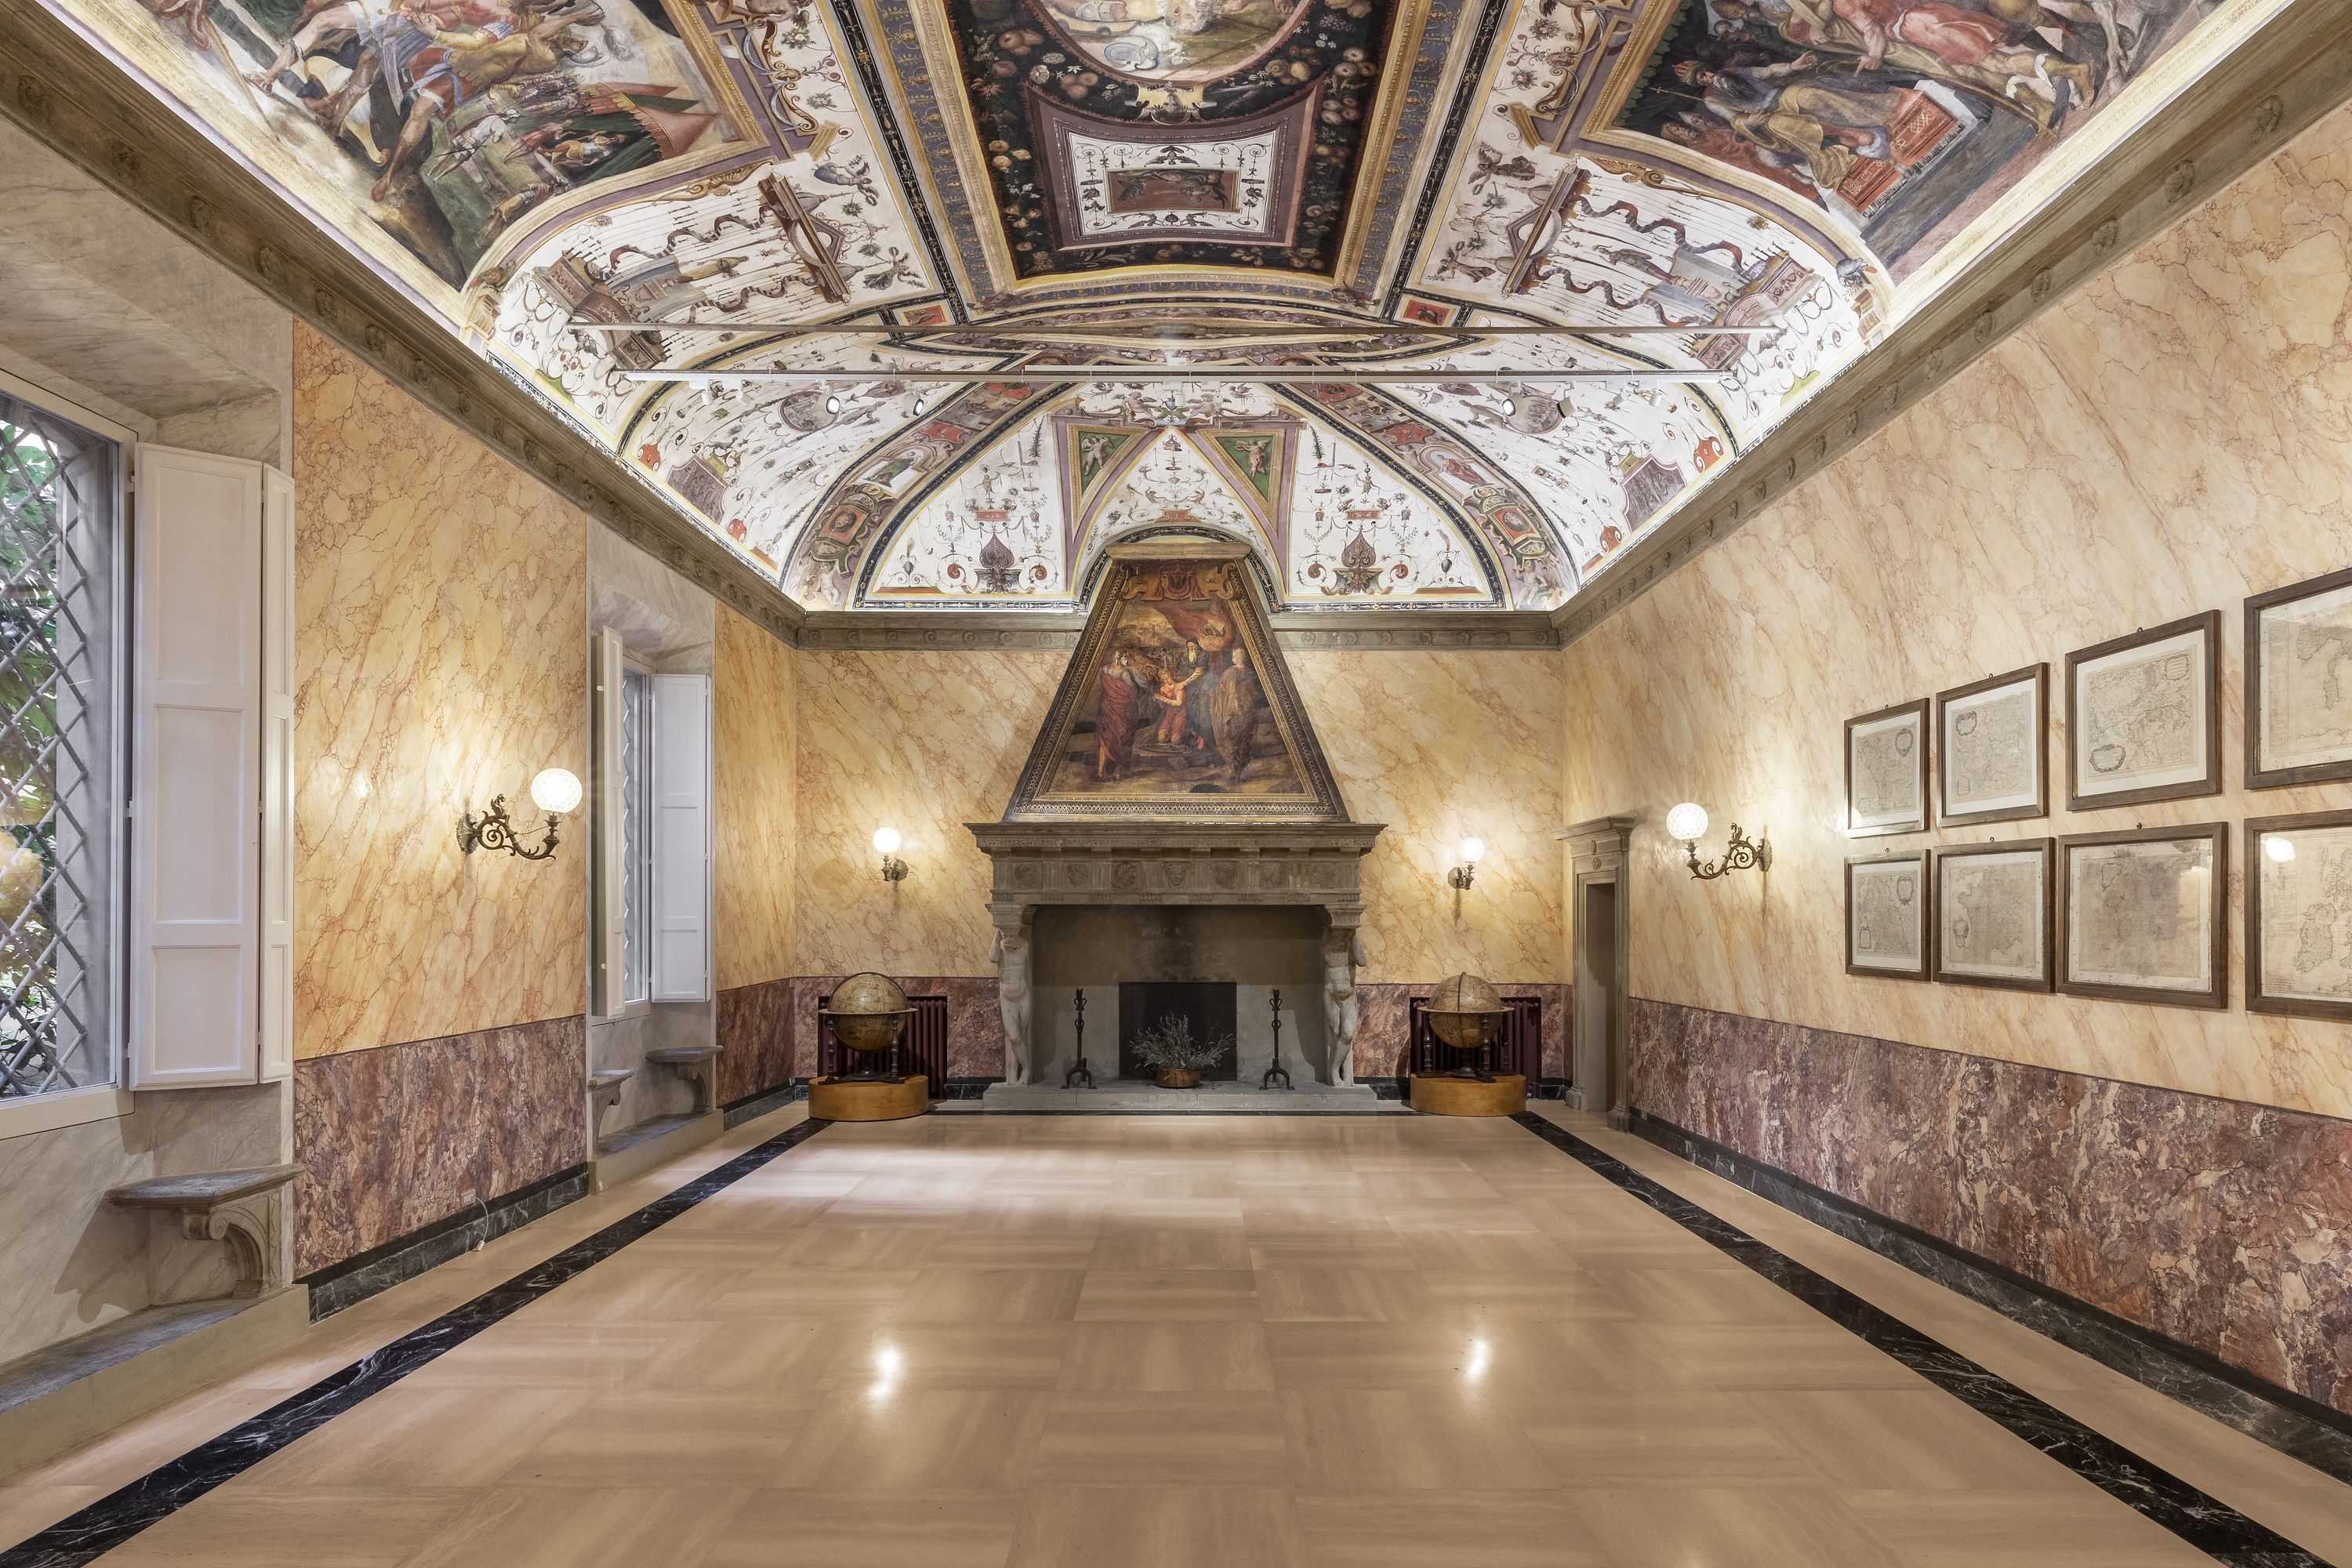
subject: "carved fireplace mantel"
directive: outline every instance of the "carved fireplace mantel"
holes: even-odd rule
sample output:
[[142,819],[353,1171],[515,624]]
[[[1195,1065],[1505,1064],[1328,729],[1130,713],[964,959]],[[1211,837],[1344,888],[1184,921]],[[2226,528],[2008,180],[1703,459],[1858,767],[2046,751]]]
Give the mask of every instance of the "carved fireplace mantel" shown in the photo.
[[1326,1009],[1332,1031],[1335,1076],[1349,1070],[1355,1029],[1354,974],[1364,955],[1356,934],[1365,910],[1359,866],[1386,825],[1348,822],[1267,824],[1063,820],[973,823],[967,826],[993,867],[989,910],[994,926],[1008,1082],[1025,1083],[1029,1071],[1030,939],[1037,909],[1048,905],[1309,906],[1325,910]]

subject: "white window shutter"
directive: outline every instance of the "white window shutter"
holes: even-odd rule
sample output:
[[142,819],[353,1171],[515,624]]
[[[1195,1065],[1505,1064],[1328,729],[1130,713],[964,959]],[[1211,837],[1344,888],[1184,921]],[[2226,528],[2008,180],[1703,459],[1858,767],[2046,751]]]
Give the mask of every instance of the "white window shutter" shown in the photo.
[[591,640],[592,761],[591,900],[593,933],[590,1006],[598,1016],[619,1016],[625,1008],[625,911],[623,896],[623,637],[609,627],[596,629]]
[[293,1045],[294,674],[293,669],[295,490],[289,477],[265,468],[262,527],[261,597],[262,659],[260,966],[258,1077],[265,1081],[287,1078],[292,1071]]
[[129,1083],[134,1089],[252,1082],[258,1077],[260,736],[265,665],[262,634],[263,465],[142,444],[137,452],[132,725],[131,942]]
[[709,1000],[709,910],[710,680],[703,675],[656,675],[652,678],[653,764],[654,768],[652,1000],[657,1002]]

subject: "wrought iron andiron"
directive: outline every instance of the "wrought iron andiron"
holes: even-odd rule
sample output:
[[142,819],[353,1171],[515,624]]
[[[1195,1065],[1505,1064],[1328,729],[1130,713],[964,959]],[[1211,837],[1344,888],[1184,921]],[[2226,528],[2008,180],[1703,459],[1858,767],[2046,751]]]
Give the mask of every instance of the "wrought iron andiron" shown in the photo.
[[1281,1081],[1281,1087],[1286,1090],[1294,1089],[1291,1075],[1281,1064],[1280,1052],[1280,993],[1276,989],[1272,994],[1270,1006],[1272,1012],[1273,1045],[1270,1064],[1261,1079],[1261,1090],[1271,1090],[1277,1077]]
[[1081,1079],[1087,1089],[1096,1088],[1095,1079],[1085,1055],[1083,1038],[1086,999],[1082,988],[1075,993],[1075,1010],[1074,1027],[1076,1044],[1076,1058],[1066,1073],[1064,1088],[1070,1089]]

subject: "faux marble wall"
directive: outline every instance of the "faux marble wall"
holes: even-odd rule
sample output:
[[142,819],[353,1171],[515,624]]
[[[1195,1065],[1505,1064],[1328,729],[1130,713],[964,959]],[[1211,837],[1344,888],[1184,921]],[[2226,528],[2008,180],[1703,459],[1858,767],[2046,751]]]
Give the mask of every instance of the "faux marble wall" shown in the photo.
[[296,1062],[294,1106],[296,1156],[307,1169],[295,1184],[295,1271],[305,1274],[402,1237],[448,1215],[583,1163],[587,1158],[584,1105],[585,1019],[576,1015],[370,1050],[310,1057]]
[[[1286,657],[1352,816],[1389,826],[1363,863],[1365,981],[1425,984],[1463,970],[1523,984],[1567,980],[1562,919],[1562,848],[1552,836],[1563,822],[1556,760],[1564,742],[1556,660],[1537,652],[1292,652]],[[1458,895],[1446,882],[1464,837],[1481,837],[1486,847],[1471,889]]]
[[525,814],[531,774],[556,764],[585,776],[585,516],[299,323],[294,347],[297,548],[296,1046],[303,1058],[579,1014],[584,994],[584,826],[575,817],[566,848],[543,863],[457,850],[458,816],[502,793]]
[[[1564,981],[1558,768],[1563,733],[1557,660],[1538,652],[1288,653],[1286,658],[1353,816],[1390,825],[1365,864],[1367,980],[1423,984],[1465,968],[1524,983]],[[800,836],[795,952],[803,972],[990,974],[989,868],[963,824],[1000,817],[1067,660],[1059,652],[806,652],[798,655]],[[900,829],[910,875],[897,885],[881,882],[869,838],[885,823]],[[1488,847],[1473,888],[1458,899],[1444,879],[1464,836],[1479,836]]]
[[741,615],[718,605],[714,677],[713,833],[715,985],[722,991],[790,977],[793,970],[793,915],[797,852],[796,690],[793,651]]
[[1629,1010],[1633,1101],[1639,1109],[2336,1408],[2352,1408],[2352,1122],[1829,1031],[1637,1000]]
[[[840,974],[872,969],[894,974],[991,974],[990,867],[963,825],[1000,817],[1067,658],[1051,652],[803,651],[798,655],[798,852],[794,919],[796,967],[805,974]],[[884,824],[898,829],[910,874],[896,884],[882,881],[871,835]]]
[[[1564,820],[1634,813],[1630,987],[1638,996],[2270,1105],[2352,1117],[2344,1026],[2246,1015],[2237,971],[2242,866],[2232,865],[2231,1009],[2218,1013],[1848,976],[1842,966],[1842,859],[1851,852],[2352,806],[2352,785],[2242,792],[2242,597],[2352,563],[2352,110],[2342,110],[1564,652]],[[1929,835],[1850,842],[1841,833],[1843,721],[2036,660],[2061,671],[2068,650],[2210,607],[2222,610],[2222,795]],[[1717,846],[1729,821],[1770,831],[1772,872],[1695,884],[1662,831],[1664,810],[1686,798],[1710,809]],[[2063,699],[2050,737],[2053,797],[2063,801]]]

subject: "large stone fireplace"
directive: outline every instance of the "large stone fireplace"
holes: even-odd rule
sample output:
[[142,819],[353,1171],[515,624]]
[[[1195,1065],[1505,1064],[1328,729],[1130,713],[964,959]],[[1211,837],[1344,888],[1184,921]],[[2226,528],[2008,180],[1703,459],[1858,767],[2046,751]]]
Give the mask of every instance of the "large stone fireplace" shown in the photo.
[[1204,824],[1055,821],[971,824],[971,830],[993,866],[991,903],[1009,1082],[1057,1084],[1075,1050],[1073,993],[1087,990],[1087,1055],[1100,1079],[1117,1071],[1120,984],[1208,982],[1234,984],[1236,1036],[1242,1077],[1263,1071],[1272,1039],[1272,993],[1281,991],[1285,1062],[1302,1079],[1345,1084],[1351,1073],[1362,901],[1358,866],[1382,829],[1379,824]]

